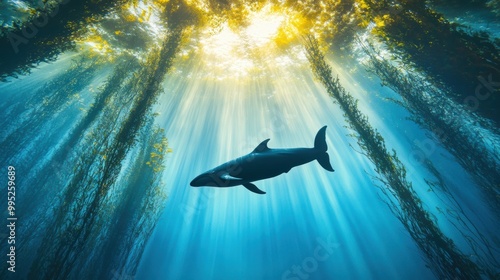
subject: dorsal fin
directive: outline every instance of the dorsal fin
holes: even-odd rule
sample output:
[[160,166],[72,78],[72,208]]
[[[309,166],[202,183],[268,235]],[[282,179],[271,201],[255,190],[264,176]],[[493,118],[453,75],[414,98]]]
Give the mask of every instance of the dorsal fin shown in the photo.
[[270,149],[267,146],[267,144],[270,139],[267,139],[263,141],[251,152],[253,153],[257,153],[264,152]]

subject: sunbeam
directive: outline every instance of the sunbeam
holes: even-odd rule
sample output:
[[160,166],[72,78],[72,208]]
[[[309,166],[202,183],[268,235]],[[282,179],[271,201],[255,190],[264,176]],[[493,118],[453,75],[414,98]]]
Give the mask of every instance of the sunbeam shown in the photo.
[[[317,0],[134,0],[28,1],[0,0],[0,160],[6,181],[0,200],[8,226],[1,234],[0,251],[4,257],[0,279],[283,279],[498,279],[500,272],[500,244],[498,240],[500,213],[500,101],[498,97],[500,74],[499,29],[495,23],[500,12],[496,1],[478,0],[466,5],[465,1]],[[457,11],[467,16],[448,18]]]

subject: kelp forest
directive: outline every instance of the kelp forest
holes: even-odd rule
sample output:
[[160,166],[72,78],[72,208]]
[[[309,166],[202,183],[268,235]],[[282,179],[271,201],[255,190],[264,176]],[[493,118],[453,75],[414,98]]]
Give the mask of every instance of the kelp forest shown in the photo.
[[[0,233],[1,279],[425,279],[499,279],[500,270],[500,1],[492,0],[380,0],[253,0],[118,0],[114,1],[62,0],[24,1],[4,0],[0,2],[0,158],[3,190],[0,197],[5,228]],[[307,164],[273,178],[254,182],[266,195],[249,192],[247,186],[194,188],[191,182],[198,174],[251,152],[266,138],[270,148],[312,147],[317,130],[325,125],[329,159],[336,172],[328,173],[317,163]]]

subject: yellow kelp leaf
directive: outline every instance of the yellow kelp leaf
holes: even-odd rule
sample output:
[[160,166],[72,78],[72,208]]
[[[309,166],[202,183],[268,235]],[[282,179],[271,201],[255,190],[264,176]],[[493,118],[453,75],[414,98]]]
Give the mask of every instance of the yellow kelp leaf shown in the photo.
[[385,25],[384,19],[381,17],[378,16],[374,18],[374,23],[375,23],[377,27],[384,27]]
[[136,21],[136,17],[135,16],[131,14],[127,14],[125,17],[125,20],[128,22],[132,22]]

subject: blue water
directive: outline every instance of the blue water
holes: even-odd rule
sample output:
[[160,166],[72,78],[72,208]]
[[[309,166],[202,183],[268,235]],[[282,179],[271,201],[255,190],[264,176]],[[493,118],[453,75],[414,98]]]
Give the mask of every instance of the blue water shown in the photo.
[[[181,73],[168,78],[165,83],[170,88],[157,107],[162,114],[157,121],[168,131],[174,152],[168,160],[165,178],[170,193],[166,209],[146,250],[137,275],[140,279],[161,279],[166,275],[175,279],[198,279],[201,275],[207,279],[280,279],[287,270],[314,255],[319,239],[332,241],[335,245],[333,252],[310,273],[312,279],[355,278],[361,279],[384,277],[401,278],[409,274],[419,278],[429,276],[415,246],[404,230],[380,199],[369,175],[371,164],[349,146],[354,144],[352,139],[347,137],[342,116],[321,87],[313,81],[310,73],[280,71],[274,74],[282,79],[266,78],[240,83],[188,80]],[[255,183],[268,194],[260,197],[241,187],[226,189],[201,189],[188,187],[190,180],[203,171],[235,157],[250,152],[262,139],[271,138],[269,147],[311,147],[316,130],[327,124],[327,142],[332,164],[337,172],[328,174],[316,162],[293,169],[286,175]],[[198,71],[195,67],[191,72],[195,77]]]
[[[354,148],[357,144],[351,137],[339,109],[306,69],[308,61],[300,61],[293,67],[265,72],[264,77],[243,82],[232,79],[217,81],[204,76],[203,58],[193,57],[194,65],[186,70],[192,78],[186,78],[185,72],[174,73],[165,80],[165,92],[155,110],[161,114],[156,121],[167,131],[174,152],[168,159],[164,177],[169,193],[167,206],[146,249],[137,274],[138,279],[163,279],[165,275],[178,279],[293,279],[292,273],[286,277],[286,270],[303,265],[312,279],[406,279],[433,278],[410,236],[386,206],[372,177],[375,173],[372,164]],[[191,188],[188,183],[197,175],[228,160],[248,153],[264,139],[271,138],[269,148],[312,147],[315,132],[326,124],[328,151],[335,173],[326,172],[316,162],[290,170],[288,174],[255,183],[258,187],[267,192],[265,196],[253,194],[241,186],[228,189],[204,188]],[[361,72],[351,75],[332,61],[345,87],[361,101],[360,105],[373,123],[383,134],[389,146],[397,149],[404,161],[411,163],[412,141],[427,138],[412,122],[404,119],[407,113],[392,103],[377,98],[372,92],[390,96],[394,93],[374,82],[364,82],[369,74]],[[335,248],[325,261],[309,261],[319,244],[318,239],[335,242]],[[423,179],[426,175],[421,166],[414,166],[410,171],[416,189],[422,191]],[[442,169],[460,169],[437,150],[434,156],[446,166]],[[449,183],[458,187],[471,179],[466,176],[459,176],[455,174]],[[440,204],[431,197],[425,204]],[[479,207],[474,212],[489,210]]]
[[[167,197],[163,208],[130,213],[122,209],[124,215],[139,214],[138,221],[156,222],[150,235],[143,233],[134,241],[119,246],[132,245],[130,256],[141,255],[133,264],[138,268],[133,274],[111,270],[112,279],[283,279],[437,279],[423,253],[409,232],[388,205],[390,200],[383,192],[386,187],[377,177],[376,166],[364,153],[340,108],[313,73],[301,40],[286,48],[270,47],[259,41],[251,40],[251,33],[223,33],[223,45],[215,51],[219,34],[188,32],[170,70],[161,84],[161,92],[152,110],[155,114],[154,125],[163,129],[172,152],[165,156],[165,169],[159,173]],[[500,258],[498,212],[487,203],[487,198],[474,179],[448,150],[419,125],[409,119],[411,113],[388,98],[402,101],[398,94],[382,84],[376,75],[366,71],[359,52],[348,58],[327,51],[326,60],[343,87],[360,102],[356,105],[383,138],[388,151],[394,150],[406,169],[406,176],[425,209],[442,232],[466,256],[475,261],[490,257],[475,251],[465,236],[479,233],[488,243],[478,243],[481,249],[490,248],[494,257]],[[2,152],[11,162],[1,164],[31,167],[19,171],[19,176],[26,176],[27,184],[18,187],[20,207],[33,210],[18,233],[30,238],[19,253],[20,263],[30,265],[43,251],[44,230],[55,220],[58,207],[73,202],[64,201],[65,188],[81,155],[100,143],[92,143],[91,127],[83,135],[81,144],[67,150],[74,165],[61,167],[61,174],[51,174],[58,179],[39,196],[31,196],[46,175],[37,173],[53,163],[55,155],[91,107],[106,80],[113,72],[114,61],[107,61],[81,90],[63,98],[66,102],[40,125],[24,147],[13,145],[20,153],[14,154],[2,146]],[[312,147],[317,130],[326,125],[328,153],[335,172],[329,172],[314,161],[279,176],[253,183],[266,195],[252,193],[242,186],[228,188],[192,187],[188,184],[196,176],[214,167],[248,153],[264,140],[270,138],[269,148]],[[67,51],[51,63],[42,63],[29,74],[0,84],[1,118],[20,123],[43,115],[30,115],[31,104],[14,110],[47,82],[68,70],[80,53]],[[91,253],[95,241],[106,238],[120,240],[123,236],[107,236],[105,228],[113,226],[112,214],[130,180],[134,159],[143,149],[134,143],[120,166],[116,181],[106,196],[97,224],[82,246],[83,257],[74,263],[92,268],[93,260],[102,261],[99,251]],[[448,194],[430,188],[425,180],[437,180],[421,162],[415,159],[416,154],[422,155],[434,164],[457,204],[450,204]],[[16,125],[1,129],[1,142],[15,129]],[[19,267],[20,273],[11,279],[27,278],[29,267]],[[125,106],[116,122],[117,128],[130,108]],[[491,131],[491,147],[497,145],[498,135]],[[114,99],[103,111],[112,109]],[[496,34],[496,26],[487,30]],[[96,176],[89,167],[88,176]],[[462,212],[455,216],[458,207]]]

